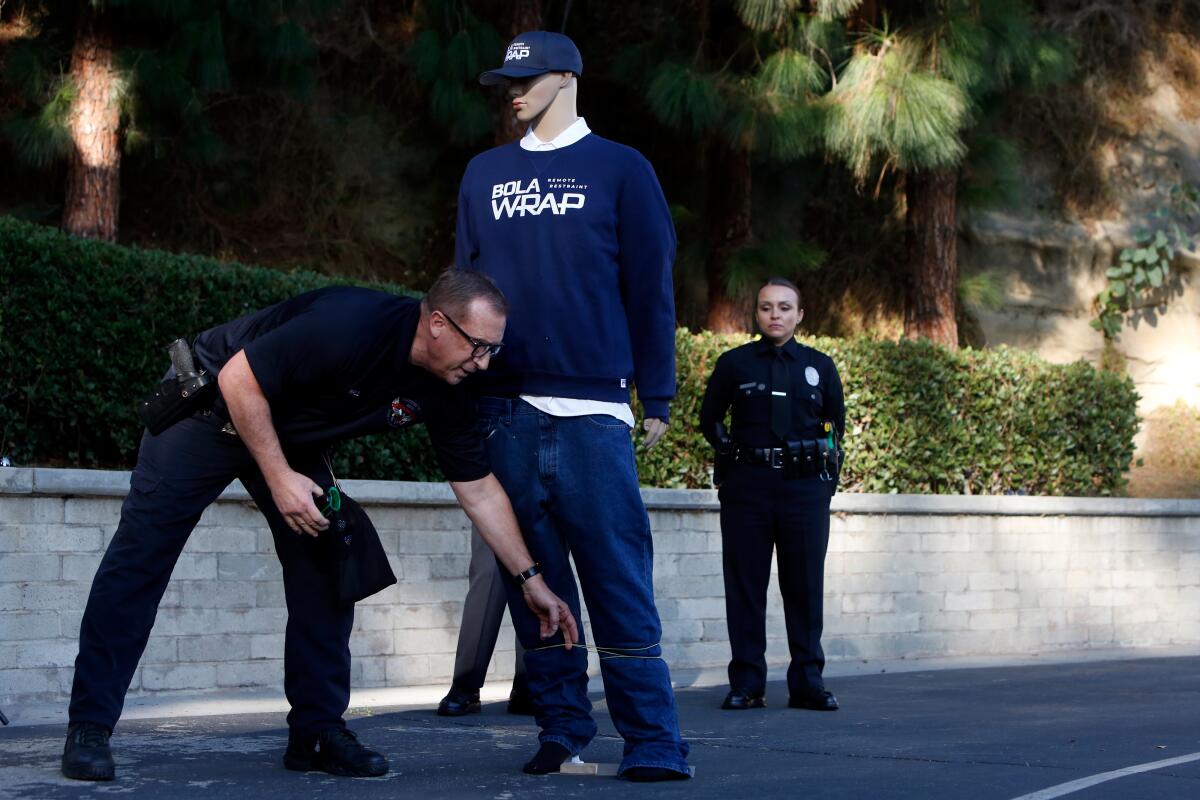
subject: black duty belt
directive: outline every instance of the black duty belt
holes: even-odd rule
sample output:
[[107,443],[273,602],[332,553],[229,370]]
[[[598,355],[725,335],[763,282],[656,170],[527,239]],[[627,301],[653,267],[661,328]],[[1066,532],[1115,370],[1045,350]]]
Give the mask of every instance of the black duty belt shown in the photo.
[[827,440],[809,440],[789,441],[787,447],[753,447],[736,444],[733,450],[733,459],[735,463],[781,470],[785,478],[803,478],[816,476],[826,480],[835,479],[839,470],[842,455],[841,450],[831,451]]
[[737,445],[734,450],[735,462],[761,466],[768,466],[775,469],[782,469],[786,463],[787,451],[783,448],[757,448]]

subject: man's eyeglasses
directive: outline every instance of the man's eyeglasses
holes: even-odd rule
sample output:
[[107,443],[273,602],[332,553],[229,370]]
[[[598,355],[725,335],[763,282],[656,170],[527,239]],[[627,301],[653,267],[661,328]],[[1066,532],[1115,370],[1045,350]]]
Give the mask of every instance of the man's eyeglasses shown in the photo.
[[472,346],[471,357],[476,359],[488,355],[492,357],[497,356],[503,347],[503,343],[492,343],[481,340],[471,336],[449,316],[446,312],[442,311],[441,313],[457,332],[465,338]]

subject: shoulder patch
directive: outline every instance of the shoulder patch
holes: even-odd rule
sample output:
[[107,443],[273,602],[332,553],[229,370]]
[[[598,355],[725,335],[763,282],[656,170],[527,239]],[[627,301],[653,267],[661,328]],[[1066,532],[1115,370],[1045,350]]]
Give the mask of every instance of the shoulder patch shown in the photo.
[[387,419],[388,425],[393,428],[401,428],[409,426],[419,421],[421,410],[420,405],[414,400],[398,397],[391,402]]

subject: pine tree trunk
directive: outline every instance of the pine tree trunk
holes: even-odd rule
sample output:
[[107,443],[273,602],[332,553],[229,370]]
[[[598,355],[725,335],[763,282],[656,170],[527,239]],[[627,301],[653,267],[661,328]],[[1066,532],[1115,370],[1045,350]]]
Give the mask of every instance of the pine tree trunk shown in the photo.
[[[515,0],[512,6],[512,14],[510,35],[515,36],[523,32],[542,29],[542,0]],[[495,144],[504,144],[523,137],[526,131],[525,126],[518,121],[506,96],[502,101],[495,130]]]
[[878,0],[864,0],[847,16],[847,28],[851,31],[858,33],[864,33],[878,26],[879,22]]
[[69,126],[74,146],[69,165],[62,226],[65,230],[75,235],[111,241],[116,239],[120,197],[120,166],[118,85],[111,32],[89,3],[83,5],[71,57],[70,74],[77,91],[69,119]]
[[911,273],[906,304],[904,336],[911,339],[926,338],[938,344],[954,349],[958,346],[956,311],[958,275],[956,211],[957,172],[952,169],[909,173],[906,178],[907,222],[907,252]]
[[708,301],[706,329],[722,333],[743,332],[747,330],[749,318],[748,309],[735,298],[729,296],[726,286],[726,267],[733,254],[750,241],[752,233],[751,190],[752,173],[749,152],[722,144],[714,147],[713,170],[714,180],[709,189],[709,202],[712,209],[711,226],[714,236],[710,246],[706,270]]

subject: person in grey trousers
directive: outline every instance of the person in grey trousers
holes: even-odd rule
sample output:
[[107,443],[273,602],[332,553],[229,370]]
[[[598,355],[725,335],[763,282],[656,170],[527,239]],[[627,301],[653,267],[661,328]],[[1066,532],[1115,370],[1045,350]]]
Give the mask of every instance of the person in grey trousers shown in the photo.
[[[450,690],[439,704],[436,714],[443,716],[463,716],[481,711],[480,693],[495,647],[506,606],[505,574],[501,570],[493,552],[486,544],[476,528],[472,526],[468,592],[465,600],[456,653],[454,673]],[[519,640],[514,636],[515,653],[514,678],[507,708],[509,714],[532,715],[533,708],[524,669],[524,650]]]

